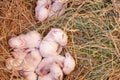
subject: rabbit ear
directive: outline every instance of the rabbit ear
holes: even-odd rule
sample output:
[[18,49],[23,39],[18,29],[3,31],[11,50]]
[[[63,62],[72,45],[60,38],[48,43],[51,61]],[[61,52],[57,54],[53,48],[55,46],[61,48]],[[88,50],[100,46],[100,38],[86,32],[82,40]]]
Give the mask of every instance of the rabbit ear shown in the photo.
[[52,31],[52,34],[55,38],[56,36],[59,37],[57,34],[59,33],[56,31]]
[[65,54],[66,57],[69,57],[70,55],[69,51],[68,53],[67,51]]
[[[59,29],[54,29],[56,28],[52,29],[52,33],[54,37],[57,37],[62,39],[62,34],[63,34],[61,30]],[[63,35],[63,37],[64,37],[64,36]]]
[[51,31],[51,33],[54,38],[59,37],[58,32],[58,30],[54,28],[52,28]]

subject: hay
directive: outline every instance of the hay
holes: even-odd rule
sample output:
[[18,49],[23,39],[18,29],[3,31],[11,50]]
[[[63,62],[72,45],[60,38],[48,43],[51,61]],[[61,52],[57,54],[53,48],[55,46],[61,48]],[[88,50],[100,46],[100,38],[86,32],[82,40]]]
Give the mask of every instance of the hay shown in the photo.
[[63,29],[68,33],[69,39],[68,45],[65,48],[69,50],[72,54],[74,57],[76,61],[76,67],[74,71],[70,75],[66,76],[65,76],[64,80],[116,80],[120,79],[120,59],[119,61],[120,53],[120,26],[118,22],[117,23],[118,14],[117,10],[113,9],[113,4],[111,0],[69,0],[67,6],[69,7],[66,9],[66,13],[63,16],[59,17],[55,17],[55,18],[51,20],[47,19],[44,24],[41,24],[34,16],[34,11],[36,4],[36,0],[0,0],[0,79],[3,80],[24,80],[18,75],[17,71],[13,70],[12,71],[8,71],[5,66],[5,62],[6,58],[10,57],[10,53],[11,49],[7,43],[8,39],[14,35],[18,35],[21,33],[25,33],[31,30],[36,30],[40,32],[44,37],[48,31],[49,31],[51,27],[57,27]]

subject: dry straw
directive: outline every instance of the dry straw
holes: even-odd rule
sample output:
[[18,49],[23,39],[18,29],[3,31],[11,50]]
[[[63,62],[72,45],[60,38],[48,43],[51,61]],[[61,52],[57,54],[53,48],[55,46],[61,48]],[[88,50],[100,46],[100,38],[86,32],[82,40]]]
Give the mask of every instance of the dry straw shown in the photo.
[[69,76],[65,76],[64,80],[119,80],[120,78],[120,59],[119,61],[120,53],[120,26],[118,20],[119,9],[115,8],[114,5],[111,0],[69,0],[67,6],[66,12],[63,16],[59,17],[56,17],[51,20],[47,19],[42,25],[38,20],[36,20],[34,15],[34,11],[36,4],[36,0],[0,0],[0,80],[23,80],[15,70],[9,71],[7,70],[5,66],[5,62],[6,58],[11,57],[10,53],[12,49],[9,46],[7,42],[12,36],[17,35],[21,33],[25,33],[31,30],[36,30],[40,32],[44,37],[48,31],[49,31],[51,27],[58,27],[65,30],[69,36],[69,40],[68,45],[64,48],[70,51],[74,57],[76,61],[76,67],[74,71]]

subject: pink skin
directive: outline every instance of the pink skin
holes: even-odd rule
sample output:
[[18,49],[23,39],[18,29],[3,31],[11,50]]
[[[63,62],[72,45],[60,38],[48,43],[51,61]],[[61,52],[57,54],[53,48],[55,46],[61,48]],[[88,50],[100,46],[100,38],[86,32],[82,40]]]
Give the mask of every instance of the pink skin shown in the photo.
[[24,61],[22,65],[23,66],[21,66],[23,71],[35,71],[35,70],[40,62],[42,58],[40,55],[39,51],[37,50],[39,49],[32,48],[30,49],[28,49],[28,51],[29,53],[25,56]]
[[46,6],[51,4],[51,0],[38,0],[37,2],[37,6],[41,6],[42,8],[42,6],[46,7]]
[[19,59],[23,60],[25,56],[26,56],[28,52],[24,50],[14,49],[14,52],[12,52],[13,57],[16,59],[16,58]]
[[33,48],[29,49],[28,48],[25,52],[27,53],[23,53],[19,51],[19,54],[18,52],[14,52],[12,53],[14,57],[15,58],[10,58],[6,60],[6,65],[7,69],[11,70],[12,69],[21,70],[22,72],[23,73],[19,73],[24,77],[25,77],[26,80],[36,80],[37,78],[37,74],[35,73],[34,72],[40,62],[42,58],[40,55],[39,51],[37,50],[39,49]]
[[41,76],[42,76],[48,73],[49,71],[49,65],[53,63],[57,63],[60,67],[63,67],[63,64],[65,57],[58,55],[54,56],[51,56],[47,58],[45,58],[41,61],[36,70],[36,73]]
[[51,18],[55,16],[60,16],[64,14],[65,12],[65,8],[64,4],[68,1],[62,0],[64,1],[60,0],[53,0],[53,4],[50,6],[49,7],[49,17],[51,17]]
[[19,49],[32,48],[37,47],[38,49],[39,44],[41,41],[41,35],[36,31],[31,31],[26,34],[22,34],[18,36],[14,37],[11,38],[8,42],[8,43],[10,46],[11,47],[15,49]]
[[56,13],[56,12],[61,10],[63,6],[64,3],[63,3],[56,1],[52,4],[51,9],[52,11]]
[[47,8],[43,6],[41,7],[42,6],[38,6],[34,9],[36,10],[35,15],[38,20],[42,22],[43,22],[47,19],[49,12]]
[[[24,74],[27,75],[26,78],[28,80],[32,80],[37,79],[37,75],[34,72],[35,70],[42,58],[40,55],[39,50],[37,49],[41,41],[41,37],[39,33],[35,31],[31,31],[25,34],[22,34],[18,36],[16,36],[10,39],[8,42],[11,47],[14,48],[14,52],[12,52],[12,54],[14,58],[10,58],[6,60],[6,65],[7,69],[11,70],[12,69],[20,70],[24,71]],[[26,72],[27,71],[29,72]]]
[[6,66],[10,71],[12,69],[21,70],[20,64],[21,65],[24,59],[27,54],[27,52],[22,51],[18,50],[14,52],[12,52],[12,54],[14,58],[8,58],[6,61]]
[[51,38],[60,45],[63,46],[65,46],[67,43],[68,37],[66,33],[62,30],[58,28],[52,28],[50,32]]
[[22,36],[23,35],[21,35],[25,40],[27,44],[27,48],[38,48],[39,45],[41,41],[41,35],[36,31],[31,31],[29,32]]
[[69,0],[53,0],[55,1],[63,3],[65,3]]
[[22,73],[22,75],[25,79],[26,80],[37,80],[37,76],[36,73],[32,72],[26,72],[22,71],[21,75]]
[[62,16],[65,12],[65,8],[63,7],[57,15],[58,16]]
[[6,67],[8,70],[15,69],[20,70],[18,69],[17,69],[20,64],[21,66],[21,60],[19,63],[19,60],[11,58],[8,58],[6,61]]
[[55,12],[51,10],[50,9],[49,16],[51,19],[55,17],[53,16],[61,16],[65,13],[65,9],[63,7],[60,11],[56,12]]
[[[53,16],[58,16],[54,13],[56,12],[54,12],[50,10],[49,9],[49,16],[51,19],[55,17]],[[50,9],[50,7],[48,8]]]
[[19,49],[17,48],[21,49],[26,47],[26,43],[23,37],[19,36],[15,36],[17,37],[12,37],[8,42],[8,43],[10,46],[11,47],[15,49]]
[[50,67],[50,73],[53,79],[58,80],[63,80],[63,73],[59,65],[55,63],[53,63]]
[[58,14],[61,10],[63,6],[63,4],[58,2],[57,3],[55,2],[50,6],[49,7],[49,17],[58,16]]
[[47,74],[43,76],[39,76],[38,80],[63,80],[63,73],[59,65],[55,63],[53,63],[49,65],[49,67],[50,73]]
[[58,48],[58,44],[56,42],[52,41],[43,40],[43,42],[42,40],[39,48],[39,50],[41,54],[41,56],[46,57],[52,56],[53,54],[53,56],[59,54],[57,52]]
[[66,57],[64,61],[64,65],[63,70],[64,74],[68,75],[69,74],[75,69],[75,61],[73,57],[71,56],[69,52],[67,52],[66,54],[65,52],[65,57]]
[[47,6],[47,0],[38,0],[37,2],[37,6],[41,6],[39,7],[45,6],[43,7]]
[[51,0],[38,0],[37,3],[37,5],[35,9],[35,17],[40,21],[43,23],[47,18],[48,17],[49,11],[47,8],[47,5],[48,7],[51,3]]
[[13,70],[15,67],[16,70],[31,71],[35,71],[35,70],[40,62],[42,58],[40,55],[39,51],[37,50],[39,49],[32,48],[30,49],[29,49],[25,52],[27,53],[24,53],[20,52],[22,53],[18,52],[20,53],[14,52],[13,53],[14,58],[10,58],[6,60],[6,66],[10,71],[13,67]]
[[40,76],[39,75],[38,80],[53,80],[51,74],[48,74],[44,76]]
[[37,5],[35,9],[35,15],[37,19],[43,23],[48,17],[56,16],[60,16],[65,13],[65,10],[63,9],[64,7],[65,2],[66,4],[66,0],[38,0],[37,3]]
[[63,51],[62,50],[63,47],[59,45],[58,49],[57,50],[57,54],[59,54]]
[[65,46],[67,44],[67,40],[68,38],[65,32],[60,29],[56,28],[52,28],[50,31],[41,42],[39,48],[40,54],[41,52],[41,56],[46,57],[48,57],[52,55],[56,55],[60,54],[62,50],[62,46]]

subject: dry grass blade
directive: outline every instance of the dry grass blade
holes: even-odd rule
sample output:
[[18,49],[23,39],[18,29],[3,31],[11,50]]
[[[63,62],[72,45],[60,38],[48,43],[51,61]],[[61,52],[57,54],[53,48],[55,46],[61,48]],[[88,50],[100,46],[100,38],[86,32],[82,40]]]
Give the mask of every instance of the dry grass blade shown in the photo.
[[51,27],[57,27],[63,29],[68,33],[69,39],[68,45],[65,48],[69,50],[72,54],[74,57],[76,61],[76,67],[74,71],[70,75],[66,76],[65,76],[64,80],[119,80],[120,78],[120,58],[119,60],[120,54],[120,25],[118,21],[119,13],[118,9],[114,8],[114,2],[113,4],[111,0],[69,0],[67,6],[66,12],[63,16],[54,18],[55,19],[50,20],[46,20],[44,24],[42,24],[37,20],[36,19],[34,15],[34,11],[36,4],[36,0],[0,0],[0,79],[3,80],[23,80],[15,70],[9,71],[6,69],[5,65],[5,61],[10,55],[11,48],[9,47],[7,42],[13,35],[17,35],[21,33],[24,33],[31,30],[36,30],[40,32],[43,36],[49,31]]

